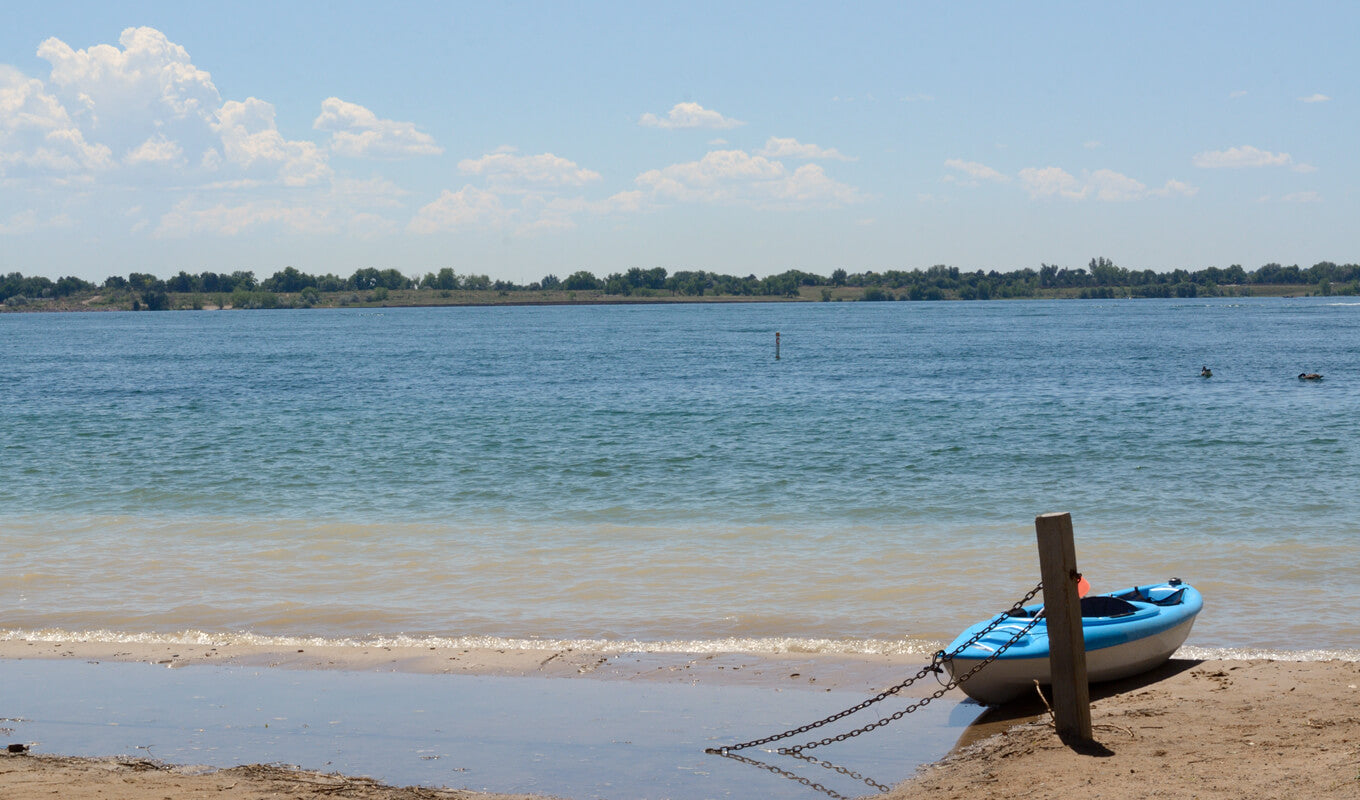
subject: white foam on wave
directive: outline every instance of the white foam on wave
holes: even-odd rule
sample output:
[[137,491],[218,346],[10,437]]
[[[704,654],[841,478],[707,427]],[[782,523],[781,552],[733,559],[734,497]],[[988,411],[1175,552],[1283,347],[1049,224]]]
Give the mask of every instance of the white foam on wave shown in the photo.
[[732,637],[712,639],[649,641],[630,639],[513,638],[484,636],[451,637],[398,635],[365,637],[272,636],[246,632],[223,633],[189,630],[170,633],[148,632],[123,632],[107,630],[70,631],[60,629],[0,630],[0,639],[57,643],[72,642],[126,644],[227,646],[238,645],[267,648],[319,647],[455,649],[550,650],[572,649],[605,654],[638,653],[738,653],[764,655],[819,654],[846,655],[928,655],[939,649],[941,643],[930,640],[837,639],[792,637]]
[[[224,633],[189,630],[170,633],[99,630],[73,631],[58,629],[22,630],[0,630],[0,641],[11,640],[57,643],[73,642],[123,644],[227,646],[235,645],[266,648],[308,647],[530,650],[575,650],[611,655],[629,653],[683,653],[777,655],[833,655],[928,656],[939,650],[943,643],[921,639],[843,639],[796,637],[751,637],[650,641],[631,639],[512,638],[487,636],[452,637],[397,635],[365,637],[273,636],[245,632]],[[1211,660],[1360,661],[1360,649],[1328,649],[1220,648],[1188,646],[1178,649],[1177,658]]]
[[1181,648],[1175,653],[1175,657],[1186,659],[1241,661],[1252,660],[1303,661],[1360,661],[1360,649],[1323,649],[1289,650],[1262,648],[1213,648],[1186,646]]

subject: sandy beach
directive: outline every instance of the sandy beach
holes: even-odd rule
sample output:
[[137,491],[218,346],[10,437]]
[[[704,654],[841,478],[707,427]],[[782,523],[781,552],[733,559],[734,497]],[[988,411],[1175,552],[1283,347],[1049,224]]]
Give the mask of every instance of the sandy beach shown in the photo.
[[[951,754],[886,795],[896,800],[920,797],[971,798],[984,786],[988,797],[1292,797],[1354,798],[1360,794],[1360,663],[1345,661],[1177,661],[1145,680],[1135,680],[1093,690],[1094,748],[1078,753],[1059,742],[1037,701],[990,712],[966,730]],[[874,691],[896,682],[907,667],[905,658],[793,656],[787,657],[664,653],[611,655],[546,650],[442,652],[379,648],[298,648],[289,653],[244,647],[10,641],[0,643],[0,658],[146,661],[173,668],[205,663],[238,664],[281,668],[443,672],[614,680],[819,687]],[[119,753],[97,760],[36,752],[7,755],[0,763],[0,799],[59,794],[71,798],[193,797],[207,794],[231,800],[271,797],[434,798],[489,798],[526,797],[413,787],[388,787],[367,779],[252,764],[216,771],[181,768]]]

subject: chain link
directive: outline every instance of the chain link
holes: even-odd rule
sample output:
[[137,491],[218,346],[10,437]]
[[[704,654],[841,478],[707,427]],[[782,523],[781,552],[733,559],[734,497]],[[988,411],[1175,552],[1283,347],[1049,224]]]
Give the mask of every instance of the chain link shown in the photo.
[[760,768],[781,776],[822,793],[836,800],[853,800],[853,799],[812,780],[772,764],[754,759],[731,752],[719,752],[711,749],[706,752],[720,755],[725,758],[731,759],[748,765]]
[[883,793],[890,791],[891,787],[878,782],[858,772],[822,759],[818,759],[798,752],[795,757],[838,773],[860,782]]
[[[1041,581],[1004,613],[999,615],[951,653],[941,650],[934,654],[932,661],[913,676],[856,705],[825,718],[784,732],[734,745],[705,749],[706,753],[728,756],[734,751],[755,747],[799,735],[834,722],[893,696],[930,674],[939,674],[942,670],[941,665],[980,640],[1006,621],[1023,613],[1023,605],[1043,590]],[[962,675],[954,676],[938,690],[890,716],[856,730],[793,747],[776,749],[777,753],[802,757],[802,751],[849,739],[891,723],[939,698],[971,677],[998,657],[1036,626],[1044,616],[1041,608],[1029,622],[1003,645]]]

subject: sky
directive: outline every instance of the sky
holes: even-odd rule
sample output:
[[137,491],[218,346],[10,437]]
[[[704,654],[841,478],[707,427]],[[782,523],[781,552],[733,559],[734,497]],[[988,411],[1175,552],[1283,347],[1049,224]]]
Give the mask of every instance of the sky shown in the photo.
[[957,267],[965,271],[1080,266],[1100,256],[1130,270],[1360,261],[1360,3],[929,3],[343,2],[50,2],[7,3],[0,31],[0,272],[100,280],[112,274],[251,270],[263,278],[289,265],[313,275],[392,267],[414,277],[443,268],[522,283],[585,269],[601,276],[631,268],[702,269],[733,275]]

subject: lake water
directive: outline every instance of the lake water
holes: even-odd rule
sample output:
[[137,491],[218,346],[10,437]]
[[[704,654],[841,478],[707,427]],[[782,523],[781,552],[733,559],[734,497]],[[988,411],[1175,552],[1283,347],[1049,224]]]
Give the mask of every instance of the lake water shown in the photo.
[[[1360,561],[1360,304],[1315,299],[706,305],[0,315],[0,636],[486,644],[540,639],[607,649],[928,653],[970,622],[1002,609],[1039,580],[1032,518],[1048,510],[1073,513],[1079,563],[1097,591],[1178,576],[1202,589],[1207,603],[1189,643],[1203,656],[1270,652],[1357,657]],[[1301,371],[1325,373],[1320,383],[1296,380]]]

